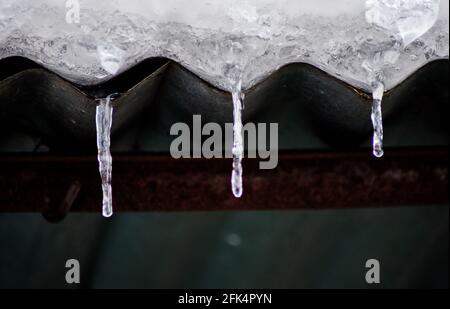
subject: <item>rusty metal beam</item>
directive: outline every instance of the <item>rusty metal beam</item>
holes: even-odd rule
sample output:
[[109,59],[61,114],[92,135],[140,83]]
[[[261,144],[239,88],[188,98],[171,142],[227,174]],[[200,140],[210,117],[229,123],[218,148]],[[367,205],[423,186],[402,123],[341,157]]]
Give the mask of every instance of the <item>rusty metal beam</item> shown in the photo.
[[[417,150],[388,150],[386,156],[379,160],[372,157],[369,151],[349,153],[281,153],[278,168],[272,171],[259,170],[257,160],[244,160],[244,176],[245,193],[241,200],[234,199],[230,191],[231,160],[175,160],[167,156],[135,155],[115,155],[113,169],[114,208],[116,212],[124,211],[261,210],[280,209],[381,207],[411,205],[448,204],[448,148]],[[56,219],[69,211],[86,212],[100,212],[101,206],[100,181],[95,157],[79,157],[44,155],[4,156],[0,157],[0,212],[45,212],[49,220]]]

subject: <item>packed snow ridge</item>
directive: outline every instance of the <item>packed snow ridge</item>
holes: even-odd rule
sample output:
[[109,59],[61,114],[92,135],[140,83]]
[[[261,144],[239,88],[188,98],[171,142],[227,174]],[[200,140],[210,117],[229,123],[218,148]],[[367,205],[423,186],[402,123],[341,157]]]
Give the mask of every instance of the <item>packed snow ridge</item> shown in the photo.
[[178,62],[212,84],[227,91],[234,91],[238,83],[244,91],[284,65],[296,62],[309,63],[357,87],[370,91],[374,80],[381,80],[388,90],[395,86],[428,62],[449,57],[449,44],[448,1],[430,0],[192,0],[121,0],[98,2],[83,0],[0,0],[0,59],[12,56],[23,56],[42,64],[49,69],[78,84],[89,85],[107,80],[145,59],[158,56],[166,57]]

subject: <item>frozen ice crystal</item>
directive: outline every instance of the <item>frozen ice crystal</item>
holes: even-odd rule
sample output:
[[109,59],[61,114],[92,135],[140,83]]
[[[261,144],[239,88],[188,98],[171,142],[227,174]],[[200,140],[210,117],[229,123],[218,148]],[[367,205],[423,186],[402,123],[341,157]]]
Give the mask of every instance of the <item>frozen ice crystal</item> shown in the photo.
[[373,152],[374,156],[379,158],[384,155],[383,146],[383,131],[382,108],[382,101],[384,93],[384,85],[379,82],[373,85],[373,103],[371,117],[374,129],[373,142]]
[[102,182],[102,191],[103,195],[102,208],[102,213],[104,217],[110,217],[113,215],[112,200],[112,187],[111,183],[112,179],[112,157],[110,151],[110,135],[112,123],[113,108],[111,105],[112,95],[99,100],[99,104],[96,109],[96,120],[97,140],[98,154],[99,170]]
[[233,147],[232,151],[233,155],[233,165],[231,181],[233,195],[238,198],[242,197],[243,193],[243,169],[242,162],[244,153],[243,134],[242,111],[243,107],[242,103],[243,99],[243,96],[240,90],[240,86],[238,83],[237,90],[232,93],[233,103],[233,116],[234,120],[233,131]]
[[424,34],[434,25],[437,20],[439,12],[440,0],[366,0],[367,9],[366,14],[366,18],[368,22],[392,31],[400,35],[405,46],[408,45]]

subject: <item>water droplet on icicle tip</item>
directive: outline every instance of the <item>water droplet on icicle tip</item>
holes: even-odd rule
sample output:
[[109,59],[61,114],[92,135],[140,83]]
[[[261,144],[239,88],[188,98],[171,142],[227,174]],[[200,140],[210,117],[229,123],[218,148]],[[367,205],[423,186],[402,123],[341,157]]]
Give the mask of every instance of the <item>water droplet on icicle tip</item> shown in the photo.
[[111,185],[112,175],[112,157],[110,151],[110,136],[112,121],[113,108],[111,105],[112,95],[99,100],[99,104],[96,109],[96,118],[97,140],[98,153],[99,171],[101,176],[102,184],[103,201],[102,202],[102,213],[104,217],[110,217],[113,215],[112,200],[112,189]]
[[243,145],[243,139],[242,132],[243,128],[242,119],[242,108],[243,110],[242,101],[243,96],[240,90],[233,91],[232,95],[233,101],[233,114],[234,118],[233,133],[233,147],[232,151],[233,155],[233,166],[232,175],[231,179],[232,191],[235,197],[238,198],[242,197],[243,193],[243,171],[242,162],[244,150]]
[[380,158],[384,155],[383,144],[383,128],[382,107],[382,103],[384,92],[384,84],[380,82],[373,83],[373,99],[372,112],[371,117],[374,129],[373,142],[373,152],[374,156]]

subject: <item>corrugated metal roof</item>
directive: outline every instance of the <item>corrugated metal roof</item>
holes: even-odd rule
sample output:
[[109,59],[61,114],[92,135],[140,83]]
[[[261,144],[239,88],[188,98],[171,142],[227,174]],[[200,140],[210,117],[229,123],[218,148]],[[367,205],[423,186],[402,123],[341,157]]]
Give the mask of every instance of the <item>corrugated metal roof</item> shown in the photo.
[[[0,60],[0,120],[3,125],[25,128],[47,138],[65,137],[78,140],[93,139],[95,135],[95,124],[94,120],[96,99],[112,93],[121,93],[114,102],[115,108],[113,127],[113,133],[133,122],[144,109],[160,101],[171,112],[184,114],[188,120],[194,114],[201,114],[205,120],[221,123],[232,121],[231,95],[212,86],[180,65],[165,59],[149,59],[106,83],[89,87],[78,86],[26,59],[16,57]],[[244,120],[252,119],[255,114],[271,105],[281,102],[294,102],[304,105],[315,126],[326,134],[365,134],[371,130],[370,115],[371,106],[370,95],[343,82],[310,65],[299,63],[285,66],[246,92]],[[392,113],[426,94],[430,101],[448,103],[449,94],[448,83],[448,60],[440,60],[428,64],[404,82],[386,94],[383,104],[385,118],[389,117]]]

